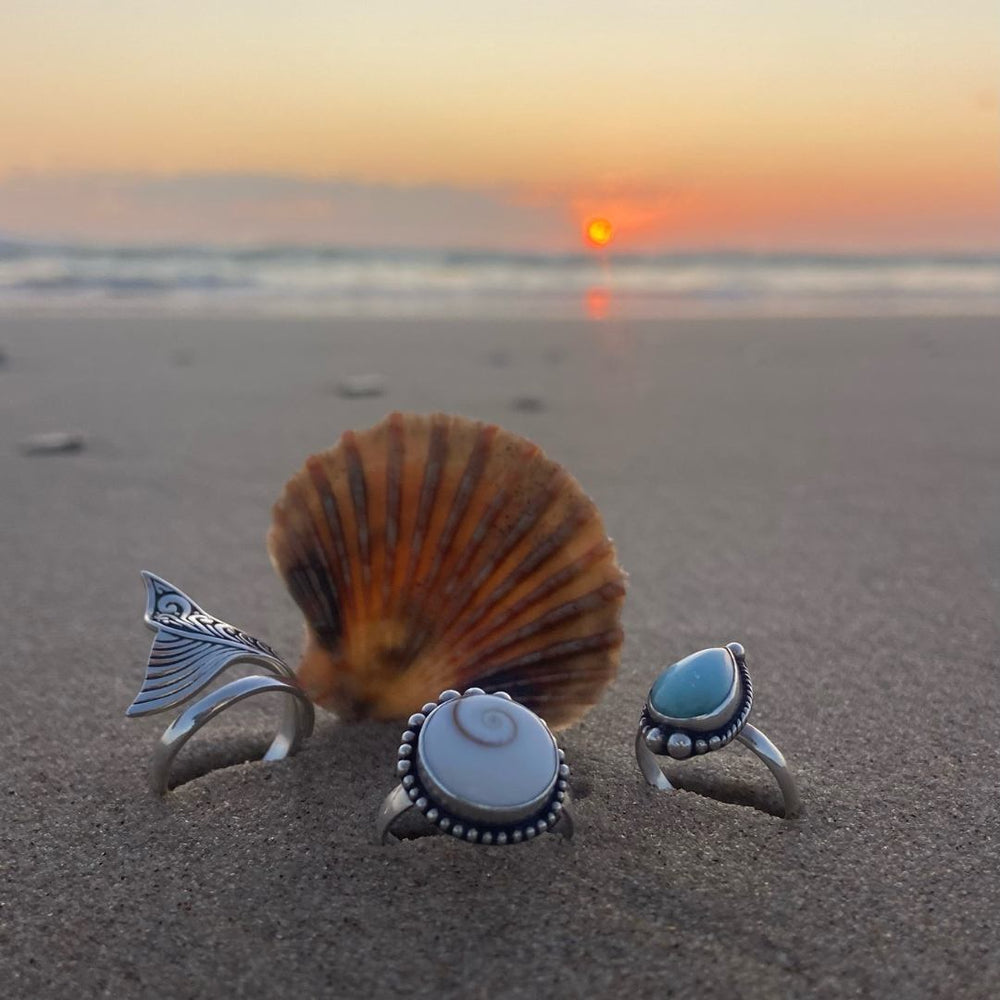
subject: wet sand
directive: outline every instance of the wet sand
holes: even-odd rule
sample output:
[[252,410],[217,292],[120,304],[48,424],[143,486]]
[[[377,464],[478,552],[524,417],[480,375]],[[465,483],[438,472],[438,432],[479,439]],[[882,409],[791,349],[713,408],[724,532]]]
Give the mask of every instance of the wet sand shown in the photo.
[[[1000,324],[990,319],[924,319],[558,323],[0,317],[1,632],[4,650],[0,704],[0,980],[8,997],[119,996],[821,996],[990,997],[1000,991],[998,835],[1000,604]],[[294,660],[301,636],[297,611],[269,566],[263,542],[271,503],[304,456],[393,409],[453,410],[523,432],[568,466],[600,504],[630,578],[622,672],[599,706],[562,738],[575,774],[576,841],[547,836],[517,848],[475,848],[438,835],[381,847],[372,842],[373,815],[392,784],[398,725],[342,726],[326,714],[298,757],[278,764],[243,763],[202,774],[265,743],[272,715],[265,707],[224,715],[190,747],[179,775],[191,779],[162,803],[146,792],[146,762],[166,719],[126,720],[149,647],[139,569],[150,568]],[[752,720],[784,750],[799,780],[807,814],[788,824],[766,770],[739,747],[670,770],[689,790],[666,796],[643,785],[631,747],[639,707],[658,668],[696,649],[735,639],[745,644],[757,694]],[[82,452],[26,456],[17,447],[33,433],[83,431]],[[381,374],[385,395],[345,398],[337,389],[347,375]]]

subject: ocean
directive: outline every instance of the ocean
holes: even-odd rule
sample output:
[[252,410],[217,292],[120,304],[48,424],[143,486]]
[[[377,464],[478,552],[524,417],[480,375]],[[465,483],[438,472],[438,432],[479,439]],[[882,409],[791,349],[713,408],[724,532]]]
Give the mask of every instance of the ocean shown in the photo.
[[893,255],[713,253],[543,255],[461,251],[359,250],[324,247],[95,246],[33,243],[0,238],[0,311],[137,309],[318,315],[521,315],[593,318],[687,315],[880,314],[1000,315],[1000,255]]

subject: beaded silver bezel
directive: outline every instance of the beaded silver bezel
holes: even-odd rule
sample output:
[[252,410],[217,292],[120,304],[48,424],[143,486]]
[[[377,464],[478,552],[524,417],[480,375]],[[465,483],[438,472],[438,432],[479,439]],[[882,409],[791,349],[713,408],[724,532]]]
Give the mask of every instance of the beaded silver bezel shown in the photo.
[[[542,833],[551,832],[560,820],[569,789],[570,769],[563,750],[556,746],[559,763],[558,774],[553,790],[543,805],[531,816],[513,823],[496,824],[473,822],[457,815],[438,799],[423,781],[415,764],[421,729],[430,713],[443,704],[456,698],[487,694],[482,688],[471,688],[461,693],[456,690],[443,691],[436,701],[425,704],[419,712],[410,716],[398,749],[396,770],[406,794],[416,809],[441,831],[467,842],[501,846],[528,841]],[[495,696],[513,701],[507,692],[489,692]]]
[[683,720],[666,721],[666,717],[651,711],[649,694],[640,716],[639,727],[641,735],[651,752],[657,755],[683,759],[721,749],[729,744],[745,728],[753,703],[753,688],[742,647],[735,643],[730,643],[725,647],[735,662],[738,682],[742,695],[732,713],[713,730],[706,731],[700,728],[684,725]]

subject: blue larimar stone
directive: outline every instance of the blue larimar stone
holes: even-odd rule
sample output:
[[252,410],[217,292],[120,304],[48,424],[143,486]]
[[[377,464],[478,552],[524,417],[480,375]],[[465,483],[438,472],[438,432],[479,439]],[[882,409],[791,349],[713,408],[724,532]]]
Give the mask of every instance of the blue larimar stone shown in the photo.
[[662,715],[679,720],[713,713],[724,703],[734,683],[735,665],[732,656],[726,648],[716,647],[694,653],[666,668],[658,677],[652,686],[649,697],[650,706]]

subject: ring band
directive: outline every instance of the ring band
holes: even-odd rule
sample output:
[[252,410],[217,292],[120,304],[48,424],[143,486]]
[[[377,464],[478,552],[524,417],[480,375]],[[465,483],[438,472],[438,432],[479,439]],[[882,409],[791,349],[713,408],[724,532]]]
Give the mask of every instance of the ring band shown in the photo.
[[125,714],[132,718],[170,710],[190,700],[229,667],[239,663],[252,663],[269,671],[233,680],[212,691],[184,709],[164,731],[154,750],[149,776],[151,789],[160,796],[168,791],[170,766],[186,742],[205,724],[232,705],[260,693],[279,692],[288,695],[278,731],[262,759],[269,761],[279,760],[295,752],[314,729],[314,708],[289,667],[267,644],[204,611],[176,587],[151,572],[142,571],[147,590],[146,624],[156,632],[141,690]]
[[266,761],[280,760],[296,752],[301,742],[311,731],[310,717],[313,706],[299,686],[277,676],[254,675],[234,680],[213,691],[185,709],[164,731],[154,750],[150,773],[150,786],[156,794],[165,794],[168,790],[169,770],[174,759],[191,736],[214,717],[232,705],[246,698],[263,692],[278,691],[289,695],[278,731],[269,748],[262,758]]
[[747,722],[753,703],[753,687],[746,667],[744,646],[734,642],[726,646],[703,650],[673,664],[661,673],[651,688],[641,716],[635,742],[637,763],[647,783],[661,790],[672,792],[675,788],[661,770],[657,756],[668,756],[678,760],[720,749],[735,740],[749,748],[768,768],[777,782],[783,797],[785,819],[793,819],[801,814],[801,802],[795,781],[782,753],[762,732]]
[[396,769],[401,781],[383,801],[375,823],[378,842],[387,843],[393,823],[409,810],[416,809],[435,827],[467,842],[500,845],[519,843],[551,830],[570,840],[574,825],[568,809],[569,767],[550,730],[541,718],[505,693],[487,694],[480,688],[470,688],[462,694],[450,689],[410,718],[398,751]]

